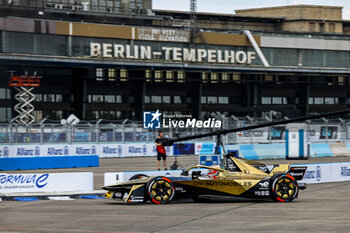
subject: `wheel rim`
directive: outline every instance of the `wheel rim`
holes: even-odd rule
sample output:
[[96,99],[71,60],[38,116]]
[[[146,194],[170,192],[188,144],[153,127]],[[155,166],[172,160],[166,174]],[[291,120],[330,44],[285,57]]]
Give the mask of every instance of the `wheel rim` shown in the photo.
[[152,202],[156,203],[157,204],[162,204],[167,203],[171,201],[174,195],[174,189],[171,183],[171,181],[165,178],[159,178],[149,185],[149,194]]
[[278,179],[275,185],[275,189],[274,190],[276,194],[277,200],[282,201],[287,201],[293,199],[295,196],[297,191],[297,187],[293,180],[290,177],[286,176],[282,176],[282,177]]

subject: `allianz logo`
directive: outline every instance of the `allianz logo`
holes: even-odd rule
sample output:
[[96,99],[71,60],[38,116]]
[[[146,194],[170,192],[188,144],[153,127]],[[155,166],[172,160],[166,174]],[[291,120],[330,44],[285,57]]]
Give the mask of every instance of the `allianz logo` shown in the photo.
[[147,154],[147,147],[148,146],[144,145],[139,147],[135,146],[129,146],[128,151],[129,153],[134,154],[141,154],[141,153],[145,155]]
[[115,148],[106,146],[104,147],[103,148],[103,152],[102,150],[103,154],[116,154],[117,152],[117,148]]
[[131,153],[142,153],[142,147],[129,146],[128,152]]
[[21,156],[34,155],[34,149],[33,149],[17,148],[17,152],[16,154],[17,156]]
[[85,155],[89,155],[90,153],[90,149],[85,148],[81,147],[76,147],[75,155],[76,154]]
[[50,155],[63,155],[63,149],[58,149],[51,147],[49,147],[48,150],[47,154]]

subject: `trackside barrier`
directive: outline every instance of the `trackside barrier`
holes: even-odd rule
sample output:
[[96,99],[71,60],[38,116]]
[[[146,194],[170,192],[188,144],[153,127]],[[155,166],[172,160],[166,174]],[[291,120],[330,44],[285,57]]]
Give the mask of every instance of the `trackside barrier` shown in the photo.
[[[293,167],[303,166],[307,166],[307,170],[302,181],[300,182],[309,183],[307,184],[314,183],[339,182],[342,181],[350,181],[350,162],[346,163],[335,163],[313,164],[302,164],[290,165]],[[124,182],[129,180],[133,176],[137,174],[144,174],[150,176],[175,176],[181,174],[181,170],[171,170],[167,171],[140,171],[126,172],[104,173],[104,185],[112,185],[118,182]],[[267,166],[271,170],[274,166]]]
[[40,169],[47,169],[64,168],[87,167],[99,167],[99,157],[96,155],[92,155],[90,156],[60,156],[26,157],[18,157],[0,158],[0,170],[19,170]]
[[[101,158],[138,157],[156,156],[157,152],[154,143],[142,143],[120,144],[108,144],[102,143],[100,144],[77,144],[69,145],[63,144],[39,145],[33,144],[19,145],[0,145],[0,158],[21,157],[62,156],[80,156],[97,155]],[[275,143],[273,144],[226,144],[225,147],[226,151],[233,150],[240,150],[240,156],[249,159],[282,159],[286,158],[286,143]],[[310,157],[321,157],[344,156],[350,155],[350,143],[339,143],[333,142],[331,143],[314,143],[310,144]],[[215,143],[210,142],[208,143],[196,143],[176,144],[172,147],[168,147],[166,148],[168,156],[177,155],[214,155]]]
[[0,173],[0,194],[18,193],[45,192],[64,192],[87,191],[93,191],[93,172],[80,172],[78,173],[44,173],[22,174],[14,174]]
[[302,181],[302,182],[309,183],[324,183],[331,182],[350,181],[350,162],[346,162],[348,163],[334,163],[312,164],[305,164],[291,165],[294,167],[303,166],[307,166],[307,170]]

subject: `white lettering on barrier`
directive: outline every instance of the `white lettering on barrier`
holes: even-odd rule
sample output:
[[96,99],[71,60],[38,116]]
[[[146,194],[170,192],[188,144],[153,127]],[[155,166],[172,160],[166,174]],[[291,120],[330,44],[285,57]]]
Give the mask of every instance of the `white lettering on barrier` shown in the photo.
[[[143,144],[139,143],[132,144],[97,144],[93,145],[89,144],[63,145],[12,145],[0,146],[0,158],[15,157],[27,157],[52,156],[68,156],[91,155],[97,155],[101,157],[129,157],[152,156],[157,156],[156,148],[154,143]],[[172,156],[173,154],[173,147],[166,147],[167,155]]]
[[33,174],[10,174],[6,173],[0,174],[0,193],[8,193],[31,192],[54,192],[77,191],[89,191],[93,190],[93,172],[83,172],[81,173],[55,173]]

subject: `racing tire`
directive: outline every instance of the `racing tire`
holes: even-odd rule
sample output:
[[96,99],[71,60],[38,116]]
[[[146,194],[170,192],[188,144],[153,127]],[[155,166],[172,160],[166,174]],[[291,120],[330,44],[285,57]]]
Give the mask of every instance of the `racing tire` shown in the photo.
[[150,177],[144,174],[137,174],[133,176],[128,180],[131,181],[129,180],[134,180],[143,178],[147,178]]
[[294,177],[288,174],[279,174],[274,176],[273,176],[271,180],[272,184],[271,185],[271,195],[273,200],[279,202],[290,202],[294,200],[298,195],[299,190],[298,185]]
[[146,194],[151,202],[155,204],[166,204],[171,202],[174,197],[175,193],[175,188],[173,182],[169,179],[165,177],[159,176],[160,177],[155,177],[150,180],[147,184],[146,189]]

